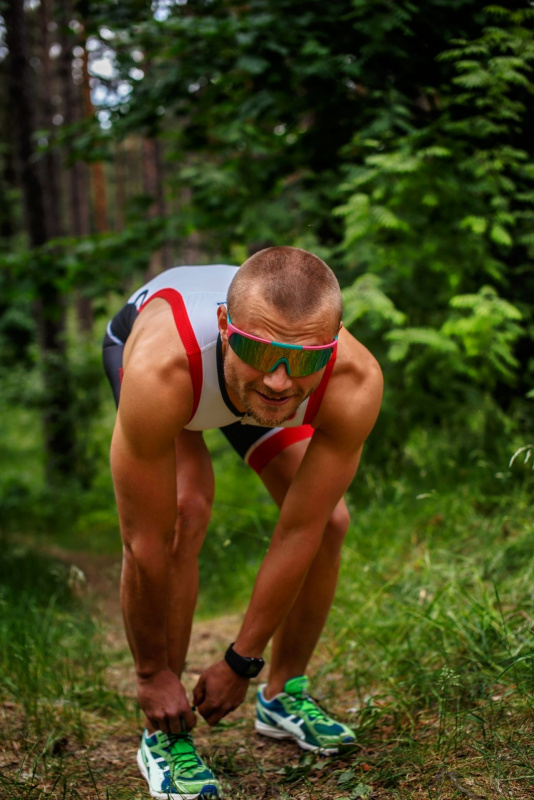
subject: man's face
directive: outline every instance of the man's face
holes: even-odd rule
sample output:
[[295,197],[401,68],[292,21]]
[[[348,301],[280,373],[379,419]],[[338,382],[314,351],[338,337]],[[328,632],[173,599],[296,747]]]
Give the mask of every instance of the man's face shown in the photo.
[[[273,372],[263,373],[243,362],[229,346],[226,332],[227,314],[225,306],[219,308],[219,325],[223,342],[224,366],[224,376],[231,398],[236,406],[254,418],[259,424],[269,427],[275,427],[293,416],[299,406],[318,386],[324,374],[324,368],[308,376],[296,378],[288,375],[285,365],[281,363]],[[253,295],[245,308],[235,310],[231,322],[243,331],[265,339],[291,344],[316,345],[329,343],[337,333],[335,326],[327,314],[318,314],[311,318],[297,323],[290,323],[271,306],[267,306],[261,299]]]

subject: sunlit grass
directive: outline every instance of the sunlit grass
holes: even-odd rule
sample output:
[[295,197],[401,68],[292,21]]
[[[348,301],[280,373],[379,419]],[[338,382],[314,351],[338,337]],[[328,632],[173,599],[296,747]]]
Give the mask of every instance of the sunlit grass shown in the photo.
[[[454,797],[454,792],[471,791],[487,797],[525,797],[532,782],[534,756],[530,723],[534,701],[534,599],[532,593],[534,535],[531,522],[524,512],[525,488],[510,486],[511,497],[493,501],[491,514],[480,504],[475,486],[464,485],[453,491],[436,492],[420,499],[405,497],[401,502],[372,506],[359,514],[345,550],[339,589],[328,627],[332,638],[331,661],[320,670],[330,688],[331,696],[339,700],[341,681],[363,750],[361,762],[372,763],[374,781],[392,791],[390,797],[416,798],[423,784],[429,796]],[[415,782],[412,795],[408,790],[409,778]]]
[[[314,686],[323,701],[356,727],[360,749],[347,765],[332,769],[303,755],[272,779],[273,797],[367,797],[406,800],[434,797],[446,800],[469,795],[524,800],[534,785],[532,726],[534,687],[534,536],[531,519],[533,475],[529,464],[478,458],[462,463],[453,482],[454,453],[450,454],[446,476],[439,477],[447,437],[435,435],[431,450],[426,439],[406,456],[409,471],[386,479],[376,465],[364,463],[349,497],[353,519],[345,547],[338,590],[318,658],[313,663]],[[115,411],[104,386],[98,420],[93,424],[90,441],[93,464],[92,485],[84,490],[68,484],[52,492],[44,486],[38,413],[15,401],[16,390],[0,398],[0,523],[17,545],[2,546],[0,567],[0,695],[9,724],[0,732],[0,744],[12,738],[20,749],[19,768],[0,775],[0,795],[7,800],[103,797],[133,800],[138,790],[110,784],[94,750],[96,737],[112,737],[121,719],[138,727],[136,713],[106,683],[107,660],[125,658],[125,654],[105,654],[98,627],[76,594],[76,577],[61,562],[36,553],[32,541],[42,551],[52,546],[94,553],[120,553],[120,539],[107,453]],[[208,617],[244,609],[278,514],[259,479],[234,454],[218,431],[206,434],[216,473],[216,497],[200,562],[201,582],[198,615]],[[236,800],[247,796],[238,776],[230,776]],[[32,393],[31,375],[20,383],[22,393]],[[65,758],[70,746],[79,754],[75,763]],[[229,749],[223,740],[221,747],[223,762]]]
[[0,692],[21,707],[26,726],[38,735],[53,726],[56,716],[80,729],[80,715],[85,708],[104,713],[112,695],[105,685],[104,674],[107,663],[97,626],[76,594],[84,577],[76,568],[3,539],[0,550]]

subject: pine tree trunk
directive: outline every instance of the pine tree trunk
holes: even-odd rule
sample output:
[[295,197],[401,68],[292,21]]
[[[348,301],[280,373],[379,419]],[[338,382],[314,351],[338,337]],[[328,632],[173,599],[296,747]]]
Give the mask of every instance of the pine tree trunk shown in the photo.
[[[142,166],[143,188],[145,194],[152,197],[154,201],[149,210],[149,216],[154,217],[158,216],[162,217],[166,216],[167,211],[163,187],[161,148],[159,140],[155,137],[142,139]],[[167,242],[152,254],[146,276],[147,280],[156,275],[164,269],[172,266],[170,248]]]
[[[72,71],[73,51],[76,39],[70,32],[69,24],[72,18],[72,4],[70,0],[59,0],[59,15],[61,55],[58,65],[61,91],[63,100],[62,107],[65,126],[70,126],[81,118],[83,105],[83,88],[78,90],[73,81]],[[90,192],[88,167],[83,161],[76,161],[68,170],[68,190],[70,215],[69,220],[69,229],[73,236],[81,237],[89,234],[91,229],[90,220]],[[77,323],[80,332],[88,334],[93,330],[94,318],[91,300],[77,292],[75,299]],[[78,44],[85,48],[84,41]]]
[[[102,233],[108,230],[106,186],[104,170],[102,162],[92,162],[90,170],[94,213],[94,227],[97,232]],[[83,112],[86,117],[94,115],[94,109],[92,103],[90,89],[90,79],[88,67],[88,56],[86,48],[84,48],[83,63]]]
[[41,67],[40,72],[40,83],[38,116],[37,120],[39,128],[50,131],[51,142],[52,146],[48,148],[42,159],[42,164],[46,193],[45,206],[47,237],[56,238],[64,235],[60,176],[61,172],[61,160],[58,148],[53,146],[54,126],[54,107],[52,99],[55,92],[49,52],[51,43],[49,33],[51,19],[50,14],[50,0],[40,0],[39,14],[40,40],[39,55]]
[[115,231],[120,231],[124,229],[125,219],[126,191],[126,175],[127,169],[126,152],[120,143],[116,143],[114,164],[115,184],[115,204],[114,227]]
[[0,129],[2,139],[1,144],[5,149],[0,178],[0,237],[5,243],[13,237],[16,231],[15,219],[13,211],[12,192],[16,185],[16,177],[13,165],[13,145],[14,139],[11,116],[9,113],[7,97],[4,99],[4,85],[5,79],[4,68],[0,76],[0,90],[3,94],[0,98]]
[[35,253],[34,273],[37,302],[37,317],[44,389],[43,416],[46,476],[49,484],[56,484],[75,470],[76,441],[73,421],[71,380],[67,362],[64,335],[64,313],[61,295],[42,255],[42,247],[51,238],[47,226],[47,205],[51,200],[45,195],[39,173],[34,144],[35,122],[36,117],[32,73],[28,58],[27,35],[24,0],[12,0],[4,7],[4,17],[9,58],[8,74],[11,112],[17,149],[18,163],[29,242]]

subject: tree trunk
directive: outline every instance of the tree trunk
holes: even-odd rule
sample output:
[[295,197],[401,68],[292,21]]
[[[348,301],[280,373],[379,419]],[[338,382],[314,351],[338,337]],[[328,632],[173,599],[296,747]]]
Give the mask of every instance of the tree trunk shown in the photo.
[[[95,231],[102,233],[108,230],[107,211],[106,184],[104,170],[102,162],[91,162],[91,178],[93,201]],[[88,57],[86,48],[84,46],[83,65],[83,104],[84,114],[87,118],[94,114],[94,109],[92,103],[90,89],[90,78],[88,68]]]
[[[149,211],[149,217],[166,216],[167,211],[163,187],[161,155],[161,146],[157,137],[142,139],[142,165],[143,187],[144,193],[154,199]],[[166,241],[163,246],[152,254],[146,276],[147,280],[172,265],[171,260],[171,253],[169,245]]]
[[[157,185],[156,189],[157,207],[157,212],[160,217],[167,217],[167,205],[164,190],[162,155],[162,145],[160,139],[154,138],[154,155],[156,171]],[[161,264],[163,269],[167,269],[173,266],[172,257],[172,252],[170,242],[166,239],[162,247]]]
[[1,145],[4,152],[2,162],[0,178],[0,238],[7,242],[15,235],[16,229],[15,218],[13,212],[12,192],[16,185],[16,177],[13,166],[13,147],[14,137],[12,129],[12,121],[7,106],[7,97],[4,97],[4,69],[2,68],[0,75],[0,117]]
[[72,409],[72,385],[67,363],[63,324],[64,316],[62,301],[54,277],[55,264],[48,265],[43,256],[43,247],[50,238],[46,223],[47,201],[39,175],[34,144],[35,122],[32,75],[28,57],[26,20],[23,0],[13,0],[5,6],[4,15],[9,61],[8,75],[11,111],[17,148],[18,163],[29,242],[35,254],[33,269],[37,301],[37,318],[44,390],[43,413],[46,476],[49,484],[56,484],[75,470],[76,445]]
[[115,179],[115,204],[114,227],[115,231],[121,231],[124,229],[125,221],[126,190],[126,174],[127,170],[126,153],[120,143],[117,143],[115,149],[114,169]]
[[39,127],[50,131],[50,145],[43,157],[42,163],[47,196],[45,206],[47,237],[56,238],[64,235],[60,176],[61,172],[61,163],[59,151],[53,144],[54,134],[54,107],[52,98],[55,93],[49,53],[51,45],[49,31],[51,18],[50,13],[50,0],[40,0],[39,14],[40,40],[40,89],[39,94],[40,104],[38,122]]
[[[79,91],[73,81],[72,73],[73,47],[77,40],[70,32],[69,24],[72,19],[72,3],[68,0],[59,0],[59,17],[61,52],[58,68],[63,101],[62,105],[64,124],[69,126],[81,119],[83,104],[83,86]],[[73,236],[81,237],[89,234],[91,230],[90,217],[90,192],[88,167],[83,161],[75,161],[68,170],[68,191],[70,212],[69,221],[69,229]],[[81,333],[92,333],[94,318],[91,300],[77,292],[75,299],[77,323]],[[85,41],[77,43],[85,50]]]

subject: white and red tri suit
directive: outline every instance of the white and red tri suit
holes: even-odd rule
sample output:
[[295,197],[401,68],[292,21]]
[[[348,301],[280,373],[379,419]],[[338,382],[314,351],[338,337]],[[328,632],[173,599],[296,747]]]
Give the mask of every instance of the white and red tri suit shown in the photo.
[[137,316],[153,299],[161,298],[170,304],[179,336],[187,353],[193,389],[193,410],[185,429],[195,431],[220,428],[235,449],[256,472],[260,473],[269,461],[293,443],[309,438],[313,433],[313,423],[334,366],[335,355],[329,360],[319,387],[299,407],[291,418],[275,428],[262,427],[249,416],[236,409],[229,398],[223,376],[222,350],[217,321],[217,307],[226,303],[227,289],[239,267],[219,264],[204,266],[181,266],[164,271],[132,294],[127,303],[108,325],[104,343],[104,365],[118,404],[122,371],[122,349]]

